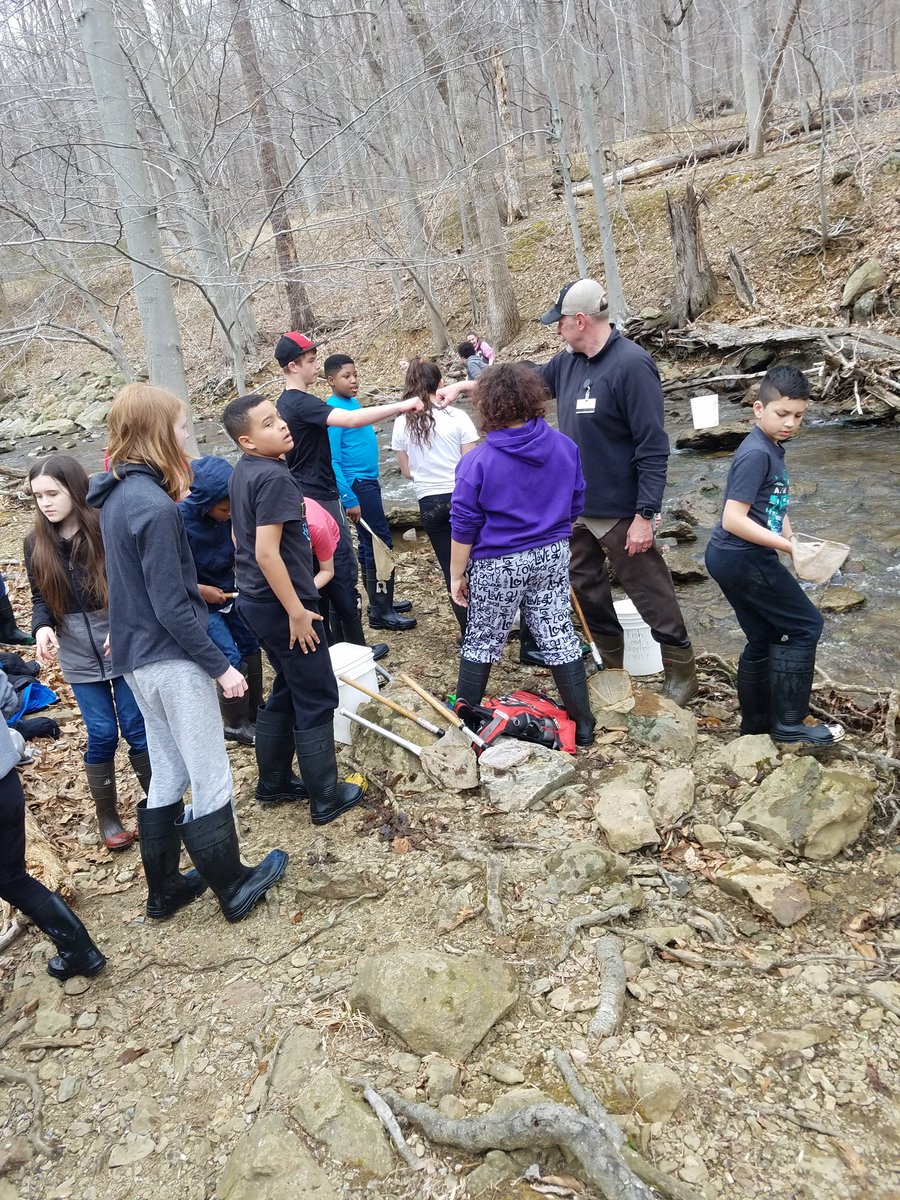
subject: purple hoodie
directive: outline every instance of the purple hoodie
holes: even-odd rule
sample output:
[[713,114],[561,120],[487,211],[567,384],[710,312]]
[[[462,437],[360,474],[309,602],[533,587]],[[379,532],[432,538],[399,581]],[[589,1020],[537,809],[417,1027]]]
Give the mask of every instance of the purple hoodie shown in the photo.
[[482,443],[460,459],[456,469],[456,482],[452,498],[451,523],[453,541],[473,546],[471,558],[498,557],[544,546],[570,537],[573,523],[582,510],[585,488],[578,448],[572,440],[550,427],[543,418],[536,418],[519,427],[489,432]]

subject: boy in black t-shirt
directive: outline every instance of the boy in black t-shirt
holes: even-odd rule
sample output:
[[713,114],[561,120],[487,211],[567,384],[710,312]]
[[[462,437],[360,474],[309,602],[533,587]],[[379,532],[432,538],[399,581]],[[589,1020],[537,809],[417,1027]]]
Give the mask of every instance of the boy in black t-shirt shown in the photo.
[[[342,540],[335,554],[335,576],[327,592],[337,619],[339,639],[364,646],[359,593],[356,589],[358,570],[356,557],[342,507],[332,464],[328,427],[361,428],[422,407],[421,401],[413,399],[387,405],[370,406],[353,410],[334,408],[308,391],[318,378],[317,345],[302,333],[292,331],[283,335],[275,345],[274,355],[285,376],[285,388],[277,402],[278,412],[287,424],[294,444],[285,457],[289,467],[305,494],[319,502],[339,524]],[[380,658],[389,649],[382,643],[373,648],[373,657]],[[395,606],[395,611],[408,611],[411,605],[404,601]]]
[[737,682],[742,734],[770,733],[775,742],[827,745],[844,736],[841,725],[803,724],[808,714],[817,645],[824,621],[797,581],[778,560],[778,552],[792,554],[792,531],[787,512],[790,489],[783,444],[798,431],[809,401],[809,382],[801,371],[781,365],[766,372],[754,408],[757,423],[735,453],[729,472],[722,515],[712,534],[706,552],[706,566],[734,610],[747,641],[738,664]]
[[338,782],[333,730],[334,711],[340,699],[322,629],[302,491],[283,458],[294,446],[289,430],[271,401],[257,395],[246,395],[228,403],[221,418],[225,430],[243,452],[229,483],[239,614],[256,635],[276,672],[271,695],[256,717],[256,752],[260,778],[256,797],[265,804],[302,798],[304,791],[290,776],[295,748],[314,824],[326,824],[357,804],[364,794],[358,786]]

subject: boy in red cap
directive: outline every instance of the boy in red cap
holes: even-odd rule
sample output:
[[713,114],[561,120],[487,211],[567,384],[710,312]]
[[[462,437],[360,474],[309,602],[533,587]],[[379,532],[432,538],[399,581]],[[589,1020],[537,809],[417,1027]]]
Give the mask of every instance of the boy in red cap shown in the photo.
[[[334,557],[335,576],[327,591],[344,641],[365,646],[361,615],[360,598],[356,588],[358,573],[357,563],[342,507],[332,464],[328,427],[361,428],[423,407],[419,399],[350,410],[332,407],[308,391],[318,378],[317,345],[302,333],[291,330],[276,342],[274,354],[285,376],[285,388],[277,402],[277,410],[288,426],[295,445],[285,456],[289,467],[305,496],[312,497],[337,521],[341,532],[341,540]],[[374,657],[382,657],[388,648],[384,646],[373,648]]]

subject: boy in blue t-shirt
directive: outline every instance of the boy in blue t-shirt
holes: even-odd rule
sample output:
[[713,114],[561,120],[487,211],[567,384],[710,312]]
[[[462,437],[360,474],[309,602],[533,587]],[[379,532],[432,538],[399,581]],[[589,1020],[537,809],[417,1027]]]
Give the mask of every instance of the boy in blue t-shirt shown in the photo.
[[[329,425],[328,430],[333,468],[342,504],[350,520],[356,525],[359,541],[359,559],[369,600],[368,619],[371,628],[404,631],[416,627],[417,619],[399,615],[412,609],[408,601],[394,601],[394,577],[380,583],[377,578],[371,534],[360,523],[361,519],[391,549],[392,538],[383,507],[379,476],[378,448],[375,430],[371,425],[357,428]],[[324,373],[333,393],[326,402],[333,408],[357,411],[361,406],[357,398],[359,379],[357,368],[349,354],[333,354],[324,361]]]
[[809,401],[809,382],[801,371],[781,365],[766,372],[753,408],[757,423],[736,452],[729,471],[722,514],[710,538],[705,557],[707,568],[734,610],[747,641],[738,664],[737,682],[742,734],[771,733],[773,740],[784,743],[803,742],[826,746],[844,736],[841,725],[803,724],[808,715],[817,644],[823,629],[822,615],[778,558],[778,552],[793,554],[792,531],[788,516],[789,484],[784,445],[798,431]]

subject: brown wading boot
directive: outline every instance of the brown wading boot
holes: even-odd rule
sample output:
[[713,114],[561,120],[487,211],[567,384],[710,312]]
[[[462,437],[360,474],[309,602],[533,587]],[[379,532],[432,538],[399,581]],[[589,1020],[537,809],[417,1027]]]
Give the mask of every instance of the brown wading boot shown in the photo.
[[660,646],[665,676],[665,681],[661,694],[682,708],[697,695],[699,690],[693,649],[690,644],[685,647],[665,645]]
[[603,668],[610,670],[624,670],[624,635],[618,636],[595,636],[594,641],[601,655]]
[[117,793],[114,761],[110,761],[101,764],[85,763],[84,768],[89,789],[94,802],[100,835],[106,847],[113,852],[127,849],[135,841],[135,835],[125,829],[122,825],[117,808]]

